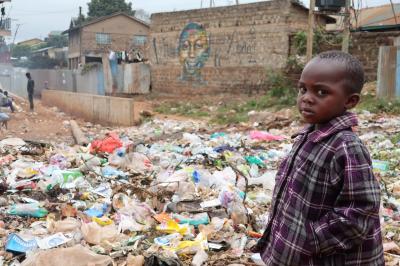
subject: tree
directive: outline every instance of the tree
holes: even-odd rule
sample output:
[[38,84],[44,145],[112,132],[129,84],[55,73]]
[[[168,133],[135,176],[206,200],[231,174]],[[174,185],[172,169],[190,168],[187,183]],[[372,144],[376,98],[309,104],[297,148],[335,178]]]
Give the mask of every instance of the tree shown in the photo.
[[134,16],[134,12],[132,9],[132,3],[126,3],[125,0],[91,0],[88,4],[88,17],[91,18],[95,18],[110,15],[116,12],[125,12],[130,15]]
[[30,56],[32,50],[30,46],[24,45],[14,45],[12,48],[12,57],[18,58],[22,57],[26,57]]
[[52,35],[45,41],[47,42],[47,46],[56,47],[56,48],[60,48],[68,46],[68,37],[65,35]]
[[135,13],[134,16],[139,19],[145,22],[150,23],[151,16],[150,15],[148,12],[142,9],[137,9],[136,11],[135,9]]

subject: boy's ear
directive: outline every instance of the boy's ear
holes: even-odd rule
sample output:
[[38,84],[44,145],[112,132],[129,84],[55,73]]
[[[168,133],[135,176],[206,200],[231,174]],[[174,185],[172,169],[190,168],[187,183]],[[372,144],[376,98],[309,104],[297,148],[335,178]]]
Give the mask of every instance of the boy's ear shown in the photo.
[[358,93],[354,93],[350,95],[347,98],[347,100],[345,104],[346,109],[348,110],[353,108],[359,103],[360,99],[360,94]]

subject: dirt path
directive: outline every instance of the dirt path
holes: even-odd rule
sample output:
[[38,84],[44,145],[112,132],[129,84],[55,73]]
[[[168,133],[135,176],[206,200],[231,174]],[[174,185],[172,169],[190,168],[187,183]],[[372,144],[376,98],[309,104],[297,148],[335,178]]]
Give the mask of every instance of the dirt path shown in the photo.
[[53,141],[69,143],[73,141],[67,121],[72,118],[59,111],[55,108],[50,108],[43,106],[39,100],[35,100],[35,112],[29,112],[29,105],[27,101],[20,99],[14,98],[17,107],[17,111],[11,114],[8,108],[0,108],[8,114],[11,118],[8,124],[8,130],[2,129],[0,132],[0,139],[11,137],[16,137],[29,140],[49,142]]

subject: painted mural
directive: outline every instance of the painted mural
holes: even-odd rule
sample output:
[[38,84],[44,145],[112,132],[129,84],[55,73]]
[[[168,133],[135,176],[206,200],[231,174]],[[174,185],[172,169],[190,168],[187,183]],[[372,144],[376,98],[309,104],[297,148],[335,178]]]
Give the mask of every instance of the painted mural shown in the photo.
[[204,80],[201,74],[201,71],[204,66],[210,55],[210,44],[208,35],[204,27],[200,24],[191,22],[185,26],[180,35],[179,42],[178,50],[179,60],[182,66],[182,72],[180,80],[185,81],[189,81],[202,84]]

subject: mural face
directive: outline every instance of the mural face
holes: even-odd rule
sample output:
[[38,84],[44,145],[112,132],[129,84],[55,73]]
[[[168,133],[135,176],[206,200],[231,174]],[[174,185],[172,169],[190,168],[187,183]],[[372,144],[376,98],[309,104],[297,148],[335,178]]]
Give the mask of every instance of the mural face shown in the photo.
[[179,41],[179,47],[178,49],[180,62],[183,68],[181,79],[188,81],[190,80],[195,81],[202,81],[201,70],[209,57],[210,50],[209,45],[209,39],[206,32],[203,27],[203,26],[197,23],[189,23],[182,31]]

